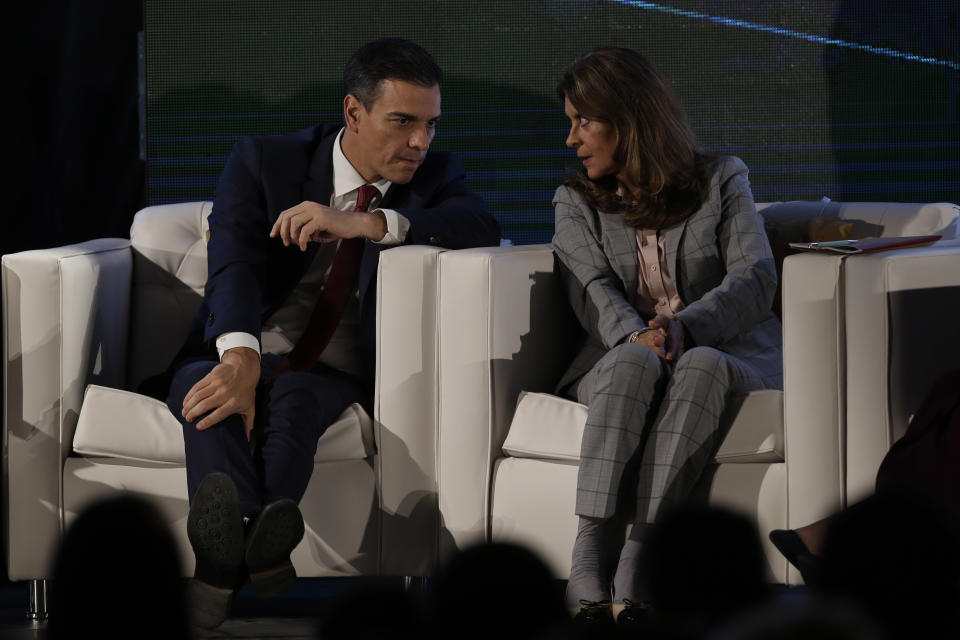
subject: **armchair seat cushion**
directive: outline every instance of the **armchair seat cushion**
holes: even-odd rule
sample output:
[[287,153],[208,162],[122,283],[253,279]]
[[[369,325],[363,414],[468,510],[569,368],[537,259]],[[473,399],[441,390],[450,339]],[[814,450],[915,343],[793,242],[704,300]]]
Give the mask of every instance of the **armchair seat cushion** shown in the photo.
[[[588,407],[577,402],[549,394],[524,392],[520,397],[503,449],[504,453],[512,457],[541,459],[577,464],[580,456],[580,446]],[[721,425],[727,432],[715,457],[716,463],[763,463],[778,462],[784,460],[783,439],[783,392],[776,390],[763,390],[732,398]]]
[[[163,402],[133,392],[95,385],[87,385],[73,443],[73,453],[82,456],[119,458],[134,461],[185,465],[184,443],[181,426]],[[360,405],[353,404],[327,429],[319,441],[315,458],[316,463],[365,459],[374,453],[373,422]]]

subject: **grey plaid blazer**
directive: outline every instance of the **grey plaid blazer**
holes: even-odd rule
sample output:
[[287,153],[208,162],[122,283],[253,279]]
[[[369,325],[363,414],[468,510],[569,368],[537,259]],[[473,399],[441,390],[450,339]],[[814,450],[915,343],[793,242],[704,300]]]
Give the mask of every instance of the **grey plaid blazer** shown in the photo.
[[[707,198],[698,211],[686,220],[664,230],[668,264],[684,308],[677,316],[687,329],[688,346],[710,346],[742,359],[771,387],[782,388],[782,335],[780,323],[770,309],[777,285],[775,265],[760,215],[756,211],[744,162],[733,156],[717,159]],[[638,261],[635,229],[626,225],[619,214],[594,211],[579,193],[564,185],[554,193],[555,231],[552,244],[573,309],[589,336],[558,385],[558,392],[563,393],[613,347],[631,333],[647,325],[634,307],[638,282]]]

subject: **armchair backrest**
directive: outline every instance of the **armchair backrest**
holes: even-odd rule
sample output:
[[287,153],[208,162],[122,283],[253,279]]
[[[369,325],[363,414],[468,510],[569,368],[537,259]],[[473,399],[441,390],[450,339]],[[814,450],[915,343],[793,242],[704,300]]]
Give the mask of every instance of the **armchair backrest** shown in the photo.
[[[870,237],[892,237],[918,235],[942,235],[944,240],[954,240],[959,236],[958,222],[960,207],[950,203],[902,203],[868,202],[840,203],[825,198],[820,201],[801,201],[766,203],[758,203],[757,207],[762,216],[777,268],[778,283],[782,283],[783,260],[795,251],[788,247],[789,243],[846,238],[855,239]],[[781,284],[779,284],[773,303],[773,310],[779,317],[781,313]]]
[[131,317],[127,375],[127,388],[134,389],[146,378],[165,370],[185,340],[195,313],[202,299],[207,273],[206,243],[208,228],[207,218],[212,208],[212,202],[189,202],[144,208],[136,214],[130,233],[133,252],[133,268],[131,294]]
[[958,234],[958,206],[951,203],[904,203],[864,202],[842,203],[825,199],[821,201],[809,201],[758,203],[757,208],[763,217],[768,233],[787,234],[790,238],[783,238],[788,242],[800,242],[809,241],[810,222],[814,220],[850,224],[849,238],[882,237],[939,234],[946,239],[955,239]]
[[[208,228],[207,217],[212,209],[212,202],[188,202],[144,208],[136,214],[130,233],[133,252],[130,337],[127,373],[127,387],[134,390],[145,378],[165,370],[188,334],[194,314],[201,301],[207,276],[206,247]],[[940,234],[949,239],[958,238],[958,206],[951,204],[863,203],[838,203],[826,199],[822,201],[758,203],[773,250],[779,276],[782,271],[782,261],[789,253],[787,243],[808,241],[811,220],[830,220],[853,225],[850,237]],[[780,313],[779,293],[774,308]]]

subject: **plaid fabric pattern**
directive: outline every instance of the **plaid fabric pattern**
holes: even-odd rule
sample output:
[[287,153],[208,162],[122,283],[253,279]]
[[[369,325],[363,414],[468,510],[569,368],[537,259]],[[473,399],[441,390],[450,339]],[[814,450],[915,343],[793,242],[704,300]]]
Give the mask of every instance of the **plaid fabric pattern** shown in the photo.
[[666,387],[658,415],[652,425],[640,459],[637,484],[637,522],[652,523],[663,509],[686,498],[717,451],[725,434],[720,428],[720,417],[729,397],[768,387],[756,373],[740,359],[710,347],[696,347],[683,355]]
[[684,353],[671,375],[666,374],[654,352],[643,344],[623,344],[612,349],[581,380],[577,388],[578,399],[589,407],[582,441],[575,512],[582,516],[606,518],[614,515],[623,486],[625,468],[639,455],[636,493],[638,522],[652,523],[661,509],[686,497],[719,447],[723,434],[720,430],[720,417],[729,396],[769,387],[740,359],[710,347],[696,347]]
[[664,371],[659,359],[651,349],[642,344],[626,343],[613,348],[582,378],[577,388],[577,399],[588,406],[588,413],[582,438],[576,501],[576,514],[583,516],[606,518],[614,514],[625,468],[639,448],[648,416],[657,405],[662,394]]
[[[712,346],[742,359],[771,386],[782,386],[782,337],[780,324],[770,309],[776,289],[776,269],[761,219],[752,200],[746,166],[736,157],[719,158],[706,198],[700,209],[686,220],[665,230],[667,261],[685,309],[678,314],[697,346]],[[579,193],[562,185],[554,196],[556,227],[553,246],[572,307],[589,337],[558,385],[559,393],[573,388],[571,384],[587,373],[600,358],[628,334],[647,324],[634,308],[638,279],[635,230],[624,224],[620,215],[593,211]]]
[[780,325],[770,308],[776,288],[776,273],[772,253],[750,191],[747,167],[736,157],[719,158],[706,200],[698,211],[684,221],[665,230],[667,261],[685,308],[677,315],[688,331],[688,349],[669,377],[652,351],[641,345],[619,345],[623,337],[647,324],[634,307],[638,277],[635,230],[624,224],[620,215],[593,211],[579,193],[562,185],[555,194],[556,229],[553,244],[562,277],[575,312],[589,336],[558,385],[558,391],[574,395],[589,408],[582,444],[576,510],[582,516],[608,517],[614,514],[627,464],[639,460],[637,499],[640,518],[651,522],[664,505],[685,497],[720,444],[719,417],[730,394],[765,388],[782,388],[782,337]]

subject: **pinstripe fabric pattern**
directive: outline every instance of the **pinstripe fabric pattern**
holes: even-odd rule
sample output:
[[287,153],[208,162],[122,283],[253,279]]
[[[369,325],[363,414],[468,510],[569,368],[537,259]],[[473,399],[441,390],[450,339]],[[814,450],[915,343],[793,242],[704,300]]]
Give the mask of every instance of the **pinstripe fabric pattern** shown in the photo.
[[614,513],[626,465],[639,454],[637,503],[640,521],[651,522],[664,504],[684,498],[720,444],[719,419],[728,395],[763,388],[782,388],[782,341],[780,325],[770,308],[776,288],[775,268],[760,216],[755,210],[745,165],[735,157],[720,158],[705,203],[686,220],[665,230],[668,264],[685,308],[677,314],[687,330],[688,350],[678,362],[672,376],[666,376],[654,352],[641,345],[618,344],[625,336],[647,324],[634,308],[638,276],[634,229],[625,225],[619,215],[593,211],[579,194],[564,186],[555,194],[556,228],[553,244],[571,303],[589,337],[558,386],[588,406],[588,416],[582,443],[576,510],[578,516],[609,517]]

